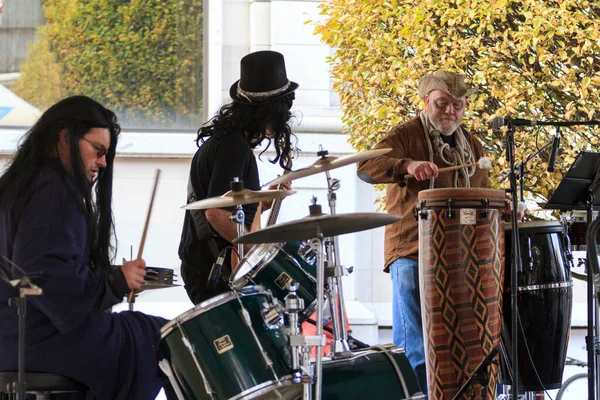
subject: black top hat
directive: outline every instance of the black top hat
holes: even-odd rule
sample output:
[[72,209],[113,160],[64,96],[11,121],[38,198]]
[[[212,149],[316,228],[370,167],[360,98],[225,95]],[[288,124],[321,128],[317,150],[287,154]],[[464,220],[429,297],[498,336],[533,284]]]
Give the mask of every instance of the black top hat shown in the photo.
[[282,54],[274,51],[258,51],[244,56],[241,60],[241,71],[240,75],[241,79],[235,82],[230,89],[230,96],[234,101],[252,104],[264,103],[274,100],[292,92],[298,88],[298,84],[288,80],[286,73],[284,58]]

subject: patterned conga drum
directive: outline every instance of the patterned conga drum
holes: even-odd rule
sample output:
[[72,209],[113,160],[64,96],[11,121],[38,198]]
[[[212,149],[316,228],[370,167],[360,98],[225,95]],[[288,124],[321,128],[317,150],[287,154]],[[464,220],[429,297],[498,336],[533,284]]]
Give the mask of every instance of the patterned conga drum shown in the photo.
[[[416,209],[419,226],[419,265],[421,297],[428,388],[430,398],[451,400],[483,360],[500,342],[502,324],[501,319],[504,266],[504,225],[502,214],[506,204],[504,191],[482,188],[425,189],[419,193]],[[464,398],[475,399],[495,399],[498,365],[492,363],[488,385],[472,385]]]

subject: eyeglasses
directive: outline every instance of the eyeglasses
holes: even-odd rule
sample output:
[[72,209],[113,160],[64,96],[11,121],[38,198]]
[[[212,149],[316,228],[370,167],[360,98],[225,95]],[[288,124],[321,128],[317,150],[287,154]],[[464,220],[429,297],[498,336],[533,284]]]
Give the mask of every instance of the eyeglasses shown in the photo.
[[81,137],[80,139],[85,141],[92,145],[93,147],[96,151],[96,156],[99,160],[100,159],[105,156],[108,150],[108,149],[103,146],[98,145],[89,140],[84,137]]
[[465,102],[460,100],[450,102],[442,100],[438,100],[433,102],[437,109],[446,110],[451,104],[455,111],[461,111],[465,106]]

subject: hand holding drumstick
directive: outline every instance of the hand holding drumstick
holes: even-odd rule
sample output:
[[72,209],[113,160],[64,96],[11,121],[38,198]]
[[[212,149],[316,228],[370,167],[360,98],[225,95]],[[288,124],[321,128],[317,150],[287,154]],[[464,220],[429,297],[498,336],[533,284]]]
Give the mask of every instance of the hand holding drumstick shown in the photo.
[[481,169],[491,169],[492,165],[490,159],[486,157],[481,157],[476,163],[472,163],[447,167],[438,169],[436,165],[430,162],[420,162],[412,163],[409,167],[411,173],[404,175],[404,179],[416,178],[418,180],[430,179],[432,177],[437,177],[439,173],[444,172],[457,170],[458,169],[476,166]]
[[[153,205],[158,183],[159,181],[161,170],[157,168],[154,185],[147,215],[139,249],[137,259],[125,264],[122,268],[129,286],[131,290],[128,296],[129,307],[130,311],[133,311],[133,305],[135,298],[135,290],[139,290],[143,282],[143,278],[145,277],[145,262],[142,258],[143,251]],[[127,271],[130,272],[131,284],[126,274],[126,266],[128,267]],[[140,283],[138,278],[142,278]],[[142,267],[143,269],[143,275],[142,272]]]

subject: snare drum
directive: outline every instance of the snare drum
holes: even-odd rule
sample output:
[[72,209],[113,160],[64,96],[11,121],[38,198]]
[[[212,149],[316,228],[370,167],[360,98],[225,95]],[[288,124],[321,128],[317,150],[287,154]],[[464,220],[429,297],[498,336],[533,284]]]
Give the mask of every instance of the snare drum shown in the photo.
[[[520,316],[521,332],[518,343],[519,375],[519,390],[533,391],[560,388],[566,356],[570,328],[572,304],[572,282],[568,257],[569,251],[564,227],[557,221],[537,221],[519,223],[519,238],[523,271],[518,273],[518,308]],[[504,384],[510,384],[511,363],[512,357],[511,337],[512,329],[510,293],[511,279],[510,261],[512,256],[512,244],[509,238],[512,234],[512,226],[506,224],[506,256],[507,264],[505,278],[504,327],[501,339],[505,349],[506,357],[502,356],[500,382]]]
[[[236,292],[228,292],[203,302],[165,325],[160,331],[159,349],[168,364],[167,375],[172,374],[171,382],[176,390],[183,394],[186,400],[212,398],[207,394],[213,392],[215,399],[266,399],[295,398],[302,394],[302,386],[291,383],[295,375],[291,368],[291,351],[284,330],[283,319],[271,294],[261,286],[247,286]],[[247,313],[249,321],[243,316]]]
[[420,389],[414,372],[402,348],[392,345],[383,345],[376,348],[355,352],[350,357],[333,360],[323,360],[323,373],[322,398],[329,400],[343,400],[354,399],[358,400],[371,399],[385,400],[412,399],[425,399],[426,397]]
[[[428,390],[431,397],[438,399],[452,399],[482,361],[500,342],[501,326],[502,286],[504,270],[504,225],[502,214],[506,206],[504,191],[491,189],[455,188],[451,189],[434,189],[421,191],[418,196],[417,211],[419,222],[419,266]],[[474,388],[487,393],[483,398],[495,399],[497,366],[492,363],[490,378],[486,387],[476,384]]]
[[239,289],[249,284],[257,284],[265,287],[272,292],[274,297],[284,304],[285,296],[289,293],[286,287],[287,283],[293,280],[299,284],[297,295],[304,300],[304,309],[300,314],[300,320],[302,321],[309,317],[316,309],[316,256],[307,242],[288,242],[275,244],[261,244],[252,248],[240,263],[230,278],[235,289]]

